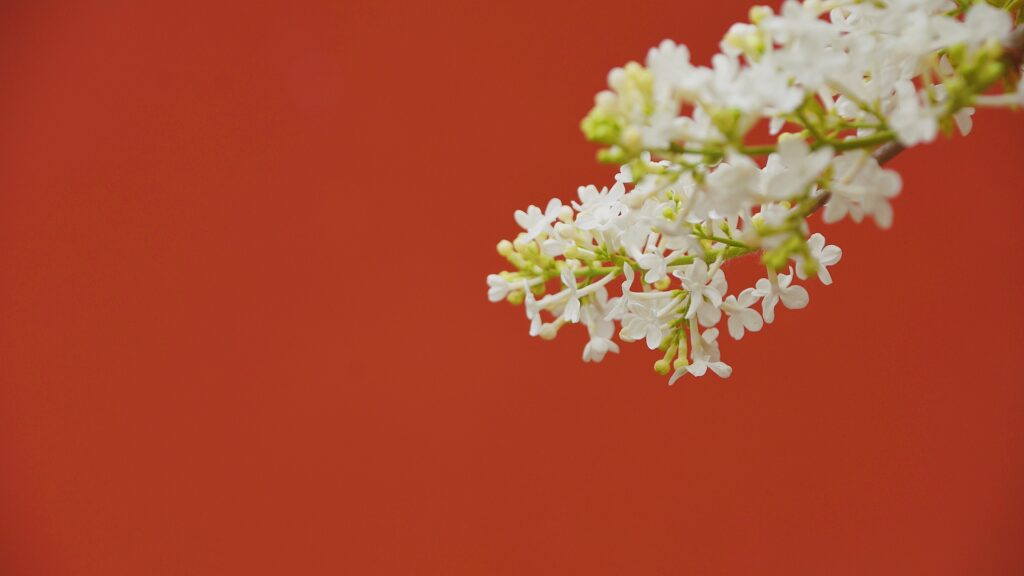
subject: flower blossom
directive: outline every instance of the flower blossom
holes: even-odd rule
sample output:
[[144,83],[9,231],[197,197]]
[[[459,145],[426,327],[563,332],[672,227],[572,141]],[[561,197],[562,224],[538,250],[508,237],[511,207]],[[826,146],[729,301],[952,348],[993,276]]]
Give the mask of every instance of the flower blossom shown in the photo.
[[[496,246],[509,268],[486,277],[488,301],[523,305],[531,336],[553,339],[562,327],[582,323],[589,337],[581,355],[585,362],[600,362],[620,349],[617,341],[641,341],[660,354],[653,369],[673,383],[685,375],[729,377],[733,369],[722,360],[718,338],[723,317],[734,341],[773,322],[778,304],[795,311],[809,305],[809,292],[796,282],[814,276],[827,287],[844,253],[811,225],[820,210],[824,223],[870,218],[883,230],[893,225],[894,203],[904,184],[898,173],[882,166],[892,152],[932,142],[944,134],[971,133],[975,108],[1024,107],[1024,85],[1019,68],[1022,32],[1014,29],[1015,3],[888,0],[884,2],[785,0],[777,10],[762,5],[751,9],[749,21],[729,26],[708,66],[693,63],[689,47],[667,39],[649,50],[643,60],[613,68],[580,127],[587,139],[601,146],[597,158],[619,168],[610,187],[582,186],[568,206],[557,199],[513,213],[522,231]],[[729,262],[738,258],[758,259],[768,275],[729,294]]]
[[785,275],[771,273],[768,278],[761,278],[755,285],[754,294],[762,299],[762,306],[764,321],[768,323],[773,323],[775,315],[774,310],[777,303],[781,301],[784,306],[789,309],[801,309],[807,306],[810,296],[804,287],[796,285],[791,285],[793,278],[792,270],[790,273]]

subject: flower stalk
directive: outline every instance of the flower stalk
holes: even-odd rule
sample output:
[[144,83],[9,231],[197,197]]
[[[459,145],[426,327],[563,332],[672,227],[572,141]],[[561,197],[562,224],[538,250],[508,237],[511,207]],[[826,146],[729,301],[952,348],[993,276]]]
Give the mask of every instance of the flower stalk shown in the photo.
[[[728,377],[733,370],[720,359],[717,326],[725,317],[729,335],[736,340],[773,322],[778,304],[791,310],[806,307],[810,295],[796,282],[814,276],[825,285],[833,282],[829,268],[839,263],[843,252],[810,227],[809,218],[820,211],[824,222],[872,219],[882,229],[893,225],[892,201],[903,188],[898,173],[882,167],[908,148],[934,141],[941,134],[970,133],[974,106],[1024,107],[1021,63],[1024,58],[1024,27],[1013,26],[1024,10],[1017,0],[1002,5],[960,0],[952,11],[941,0],[891,0],[867,3],[854,0],[786,0],[778,14],[766,7],[752,8],[749,22],[732,25],[710,67],[691,65],[687,47],[666,40],[649,52],[644,64],[634,62],[613,70],[581,126],[586,137],[603,146],[597,158],[621,166],[611,187],[583,186],[568,206],[556,199],[514,214],[523,233],[497,247],[513,269],[487,276],[489,299],[524,305],[532,334],[552,339],[566,324],[583,324],[591,335],[582,355],[585,361],[600,361],[621,342],[641,341],[664,352],[654,369],[674,382],[684,375]],[[723,263],[757,253],[765,267],[765,279],[730,294]],[[765,121],[775,142],[748,143],[749,134]],[[620,278],[617,296],[608,292]]]

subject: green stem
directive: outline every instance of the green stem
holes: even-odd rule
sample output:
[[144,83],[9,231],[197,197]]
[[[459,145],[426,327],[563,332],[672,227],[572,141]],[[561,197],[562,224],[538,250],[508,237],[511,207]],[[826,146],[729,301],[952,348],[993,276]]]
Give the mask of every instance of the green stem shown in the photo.
[[710,240],[716,242],[730,246],[745,249],[749,247],[746,244],[732,239],[717,236],[713,236],[703,235],[702,239]]
[[882,131],[865,137],[836,141],[825,142],[820,146],[830,146],[838,151],[844,151],[872,147],[886,143],[895,139],[896,135],[891,131]]

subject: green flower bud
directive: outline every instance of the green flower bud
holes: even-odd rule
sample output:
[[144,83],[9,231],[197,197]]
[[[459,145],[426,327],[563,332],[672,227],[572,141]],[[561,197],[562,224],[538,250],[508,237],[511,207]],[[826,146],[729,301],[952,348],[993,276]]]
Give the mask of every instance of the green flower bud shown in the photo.
[[601,110],[595,108],[581,121],[581,128],[587,140],[598,143],[612,145],[618,143],[620,139],[622,130],[621,120],[612,116]]
[[640,148],[642,143],[642,135],[640,129],[635,126],[629,126],[622,132],[622,144],[626,149],[636,150]]
[[966,46],[962,42],[949,47],[946,52],[951,64],[955,66],[962,62],[965,56]]
[[748,15],[749,21],[753,24],[757,25],[773,15],[773,11],[770,7],[762,5],[758,5],[750,8]]
[[619,146],[613,146],[599,151],[598,150],[597,157],[598,161],[604,163],[619,164],[623,164],[627,161],[628,155],[626,151]]
[[733,136],[738,127],[741,116],[741,111],[734,109],[716,109],[711,114],[711,121],[720,132],[728,137]]
[[955,98],[964,93],[967,89],[967,82],[960,76],[953,76],[943,83],[946,88],[949,95]]
[[735,48],[744,54],[755,58],[763,53],[765,48],[765,43],[759,31],[748,30],[737,31],[731,30],[722,38],[724,43]]
[[518,252],[524,252],[528,245],[532,243],[532,241],[527,239],[525,234],[520,233],[513,242],[514,249]]
[[982,48],[984,55],[993,59],[998,59],[1002,57],[1005,49],[1001,41],[995,38],[989,38],[985,43]]
[[528,267],[529,265],[525,258],[517,252],[511,252],[505,256],[509,263],[521,270]]
[[633,182],[639,182],[649,171],[649,164],[638,159],[630,163],[630,167],[632,174]]
[[630,61],[624,68],[627,81],[642,93],[650,93],[653,88],[653,74],[636,61]]
[[985,63],[977,73],[978,81],[982,87],[986,87],[1002,77],[1005,72],[1005,65],[1001,62],[997,60]]
[[769,268],[776,271],[781,270],[786,264],[788,260],[788,253],[781,247],[773,250],[764,252],[762,258],[762,262]]
[[673,368],[677,370],[684,368],[689,365],[688,354],[688,350],[685,333],[681,333],[678,339],[678,346],[677,357],[673,364]]
[[668,360],[664,359],[660,359],[654,363],[654,371],[659,374],[663,376],[668,375],[671,370],[671,366]]

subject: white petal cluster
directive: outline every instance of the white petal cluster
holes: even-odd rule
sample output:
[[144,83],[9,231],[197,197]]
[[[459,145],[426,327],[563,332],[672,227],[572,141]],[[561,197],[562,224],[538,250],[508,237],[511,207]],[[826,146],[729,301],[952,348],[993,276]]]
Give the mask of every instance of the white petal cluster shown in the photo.
[[[665,353],[654,368],[673,382],[684,375],[729,377],[732,370],[720,357],[717,325],[725,318],[728,334],[736,340],[773,322],[777,308],[800,309],[808,306],[809,292],[795,281],[815,277],[826,286],[833,281],[829,268],[839,262],[843,252],[809,229],[808,219],[821,208],[824,222],[870,217],[883,229],[893,224],[892,200],[903,186],[898,174],[881,166],[877,152],[882,146],[908,147],[929,142],[957,127],[969,132],[973,106],[1024,104],[1019,75],[1004,56],[1004,47],[1014,35],[1013,14],[984,2],[936,0],[804,0],[786,0],[777,13],[766,7],[752,8],[750,22],[731,26],[709,66],[693,64],[687,47],[667,40],[650,50],[644,64],[634,62],[613,70],[581,127],[589,139],[604,145],[598,158],[622,166],[611,187],[583,186],[567,205],[558,199],[514,213],[522,232],[497,248],[515,269],[488,276],[488,299],[523,304],[532,335],[553,339],[565,324],[584,324],[590,337],[582,359],[595,363],[620,350],[615,337],[624,342],[640,341]],[[762,259],[765,277],[730,294],[724,263],[748,255]],[[996,85],[1003,85],[1005,94],[991,94]]]

